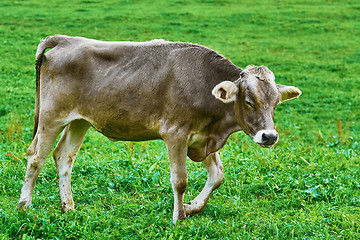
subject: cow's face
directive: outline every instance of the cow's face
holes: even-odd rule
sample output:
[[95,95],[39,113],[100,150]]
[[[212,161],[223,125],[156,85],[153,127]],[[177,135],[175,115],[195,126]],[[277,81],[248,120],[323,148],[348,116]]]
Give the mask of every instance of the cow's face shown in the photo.
[[226,81],[222,82],[215,87],[212,92],[215,97],[225,103],[233,103],[235,116],[237,122],[246,134],[253,138],[254,141],[264,147],[270,147],[278,141],[278,134],[274,127],[274,123],[273,121],[275,107],[281,102],[295,98],[300,96],[301,92],[298,88],[295,87],[276,84],[274,74],[265,66],[249,66],[240,74],[240,78],[234,82]]

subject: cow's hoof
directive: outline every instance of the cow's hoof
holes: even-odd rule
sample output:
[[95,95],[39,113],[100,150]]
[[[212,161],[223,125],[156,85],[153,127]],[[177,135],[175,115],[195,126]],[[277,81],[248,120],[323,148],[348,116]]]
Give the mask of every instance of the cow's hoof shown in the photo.
[[186,216],[185,218],[180,218],[176,220],[173,220],[174,227],[175,226],[181,226],[182,222],[186,220]]
[[186,220],[187,217],[185,211],[179,211],[181,212],[176,212],[173,216],[173,223],[175,226],[179,225],[182,221]]
[[28,206],[27,202],[25,201],[20,201],[18,204],[17,209],[20,211],[25,211],[27,206]]
[[64,213],[69,211],[73,211],[76,209],[73,207],[69,207],[63,208],[62,206],[61,211],[61,213]]
[[192,201],[188,204],[184,204],[185,211],[187,216],[191,216],[195,214],[199,213],[203,211],[205,207],[205,204],[200,204],[197,202]]
[[191,202],[188,204],[184,204],[184,208],[187,216],[192,216],[194,214],[191,207]]

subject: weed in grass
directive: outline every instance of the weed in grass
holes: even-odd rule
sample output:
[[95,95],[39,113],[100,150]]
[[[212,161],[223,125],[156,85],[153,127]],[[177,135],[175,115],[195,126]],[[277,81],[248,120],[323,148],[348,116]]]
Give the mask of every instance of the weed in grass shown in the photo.
[[14,141],[14,140],[18,141],[21,139],[21,135],[23,130],[23,121],[20,121],[17,115],[11,114],[10,117],[9,121],[7,123],[4,131],[5,133],[5,137],[10,140]]

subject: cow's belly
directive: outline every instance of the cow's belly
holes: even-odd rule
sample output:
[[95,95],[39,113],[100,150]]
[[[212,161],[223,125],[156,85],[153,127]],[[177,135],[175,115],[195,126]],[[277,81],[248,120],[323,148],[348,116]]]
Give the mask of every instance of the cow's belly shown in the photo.
[[120,128],[113,127],[109,128],[105,128],[99,129],[95,128],[97,131],[101,133],[112,141],[144,141],[151,140],[160,139],[159,135],[151,131],[144,129],[138,129],[135,131],[129,131],[123,130],[127,128],[123,126]]
[[118,140],[127,141],[142,141],[160,139],[160,135],[158,133],[154,128],[150,128],[144,124],[127,122],[126,121],[122,122],[115,122],[109,121],[101,123],[91,121],[92,126],[99,132],[108,138],[113,141],[120,141]]

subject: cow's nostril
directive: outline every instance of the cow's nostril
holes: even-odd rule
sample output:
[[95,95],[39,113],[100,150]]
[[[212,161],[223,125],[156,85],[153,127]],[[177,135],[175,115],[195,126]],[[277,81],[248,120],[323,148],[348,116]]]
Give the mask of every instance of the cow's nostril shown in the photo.
[[265,133],[262,134],[262,139],[264,143],[267,143],[269,139],[268,140],[268,135]]
[[278,139],[278,135],[276,134],[272,134],[274,133],[269,134],[263,133],[262,135],[262,139],[264,144],[271,145],[275,143],[276,143],[277,139]]

